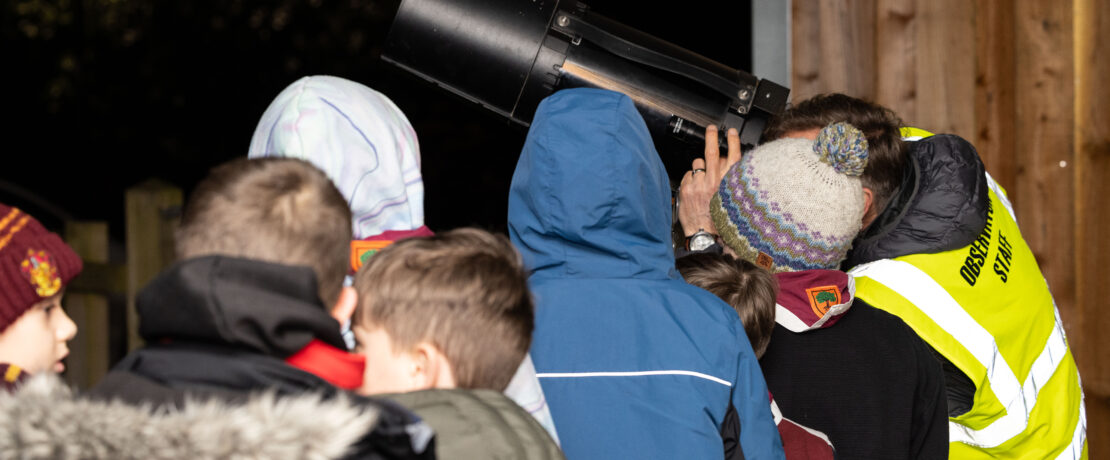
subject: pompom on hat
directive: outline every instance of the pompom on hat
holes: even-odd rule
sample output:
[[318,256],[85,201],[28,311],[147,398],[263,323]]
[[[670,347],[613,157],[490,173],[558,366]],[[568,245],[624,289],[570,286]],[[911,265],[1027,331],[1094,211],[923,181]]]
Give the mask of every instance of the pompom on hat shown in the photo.
[[860,177],[868,161],[867,140],[861,131],[847,123],[834,123],[822,129],[815,140],[786,138],[764,144],[747,154],[727,172],[712,200],[710,211],[721,240],[741,257],[776,273],[814,269],[835,269],[845,257],[860,229],[865,205]]
[[83,268],[81,259],[58,235],[45,229],[36,219],[16,208],[0,204],[0,333],[5,330],[35,304],[60,292]]

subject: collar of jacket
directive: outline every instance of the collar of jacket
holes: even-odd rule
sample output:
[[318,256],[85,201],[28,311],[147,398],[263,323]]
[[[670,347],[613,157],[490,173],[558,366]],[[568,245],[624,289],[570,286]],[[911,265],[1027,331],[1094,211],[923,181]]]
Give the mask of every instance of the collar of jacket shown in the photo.
[[18,387],[18,386],[30,375],[17,365],[4,363],[0,363],[0,374],[3,378],[0,388],[8,391],[12,391]]
[[317,339],[313,339],[302,349],[284,360],[287,364],[315,375],[342,389],[351,390],[359,388],[363,382],[366,361],[364,355],[348,353],[347,351],[335,348]]
[[138,294],[136,305],[139,315],[139,333],[149,343],[174,342],[189,342],[225,346],[284,359],[302,350],[314,339],[338,349],[345,349],[338,322],[330,316],[319,297],[314,271],[308,267],[282,265],[254,260],[221,256],[204,256],[181,261],[162,272]]
[[971,243],[986,224],[987,204],[989,200],[984,167],[974,147],[964,139],[954,135],[935,135],[909,144],[910,162],[900,187],[895,196],[876,220],[853,243],[853,247],[841,267],[845,269],[876,260],[892,258],[910,254],[935,253],[964,247]]

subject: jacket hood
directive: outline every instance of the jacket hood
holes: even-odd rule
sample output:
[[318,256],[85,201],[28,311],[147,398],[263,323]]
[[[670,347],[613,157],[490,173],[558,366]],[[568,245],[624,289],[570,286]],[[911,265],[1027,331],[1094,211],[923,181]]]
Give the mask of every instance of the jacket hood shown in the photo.
[[148,284],[137,296],[136,305],[140,319],[139,333],[147,342],[179,341],[231,346],[283,359],[301,350],[314,338],[341,350],[346,349],[338,322],[330,316],[318,296],[315,274],[310,267],[289,266],[247,259],[218,256],[206,256],[183,260],[170,267]]
[[831,327],[847,312],[853,303],[855,291],[854,279],[842,271],[817,269],[794,272],[775,273],[780,288],[776,301],[776,322],[790,331],[797,333],[811,330]]
[[885,210],[855,242],[842,267],[847,268],[877,260],[921,253],[934,253],[960,248],[971,244],[986,224],[987,208],[989,199],[984,167],[974,147],[964,139],[953,135],[934,135],[909,144],[910,164],[900,189]]
[[375,424],[379,410],[373,406],[355,404],[343,395],[326,400],[316,395],[276,398],[273,393],[258,393],[242,404],[227,404],[214,399],[206,401],[189,400],[180,409],[166,408],[153,411],[148,407],[75,398],[69,389],[53,374],[31,377],[14,395],[0,394],[0,410],[5,416],[0,418],[0,458],[103,459],[242,459],[287,458],[326,459],[343,457]]
[[670,192],[668,177],[643,120],[629,97],[612,91],[592,89],[572,89],[558,92],[542,101],[537,110],[512,179],[509,198],[508,226],[510,236],[536,277],[636,278],[677,278],[669,234],[671,226]]
[[415,132],[405,116],[389,98],[363,85],[334,76],[309,76],[300,79],[283,90],[265,111],[253,135],[249,149],[250,158],[273,156],[301,158],[314,164],[328,175],[347,199],[351,209],[354,239],[358,240],[391,230],[400,231],[414,230],[424,225],[424,191],[420,167],[420,152]]

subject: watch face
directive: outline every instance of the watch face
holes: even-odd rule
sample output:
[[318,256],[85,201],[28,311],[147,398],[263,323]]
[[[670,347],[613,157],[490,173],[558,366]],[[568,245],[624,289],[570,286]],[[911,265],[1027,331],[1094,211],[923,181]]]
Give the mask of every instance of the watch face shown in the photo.
[[711,246],[715,241],[714,236],[709,234],[694,234],[691,238],[689,246],[691,251],[701,251]]

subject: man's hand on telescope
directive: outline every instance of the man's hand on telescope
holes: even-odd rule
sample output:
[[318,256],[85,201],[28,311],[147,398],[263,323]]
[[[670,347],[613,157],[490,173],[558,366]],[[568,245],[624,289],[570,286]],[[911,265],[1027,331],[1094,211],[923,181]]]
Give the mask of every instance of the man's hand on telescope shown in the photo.
[[729,169],[741,160],[741,151],[738,131],[731,127],[727,133],[727,141],[728,149],[727,158],[721,158],[719,153],[718,130],[714,124],[706,127],[705,140],[705,158],[695,159],[692,164],[692,170],[687,172],[680,181],[678,214],[685,236],[688,237],[701,230],[714,234],[718,234],[709,212],[710,201],[718,189],[722,179]]

